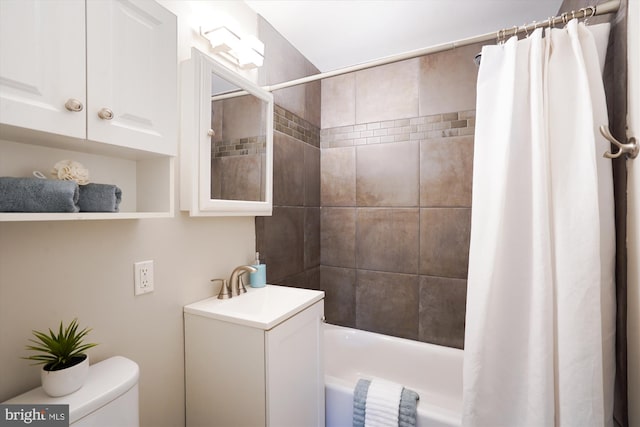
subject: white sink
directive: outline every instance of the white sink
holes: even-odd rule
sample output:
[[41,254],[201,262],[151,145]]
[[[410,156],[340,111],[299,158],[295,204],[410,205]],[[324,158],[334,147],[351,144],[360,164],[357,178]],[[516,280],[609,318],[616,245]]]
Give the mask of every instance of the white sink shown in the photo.
[[262,288],[255,288],[247,287],[248,292],[232,298],[223,300],[213,297],[185,306],[184,312],[266,330],[270,329],[324,298],[324,292],[320,291],[273,285],[267,285]]

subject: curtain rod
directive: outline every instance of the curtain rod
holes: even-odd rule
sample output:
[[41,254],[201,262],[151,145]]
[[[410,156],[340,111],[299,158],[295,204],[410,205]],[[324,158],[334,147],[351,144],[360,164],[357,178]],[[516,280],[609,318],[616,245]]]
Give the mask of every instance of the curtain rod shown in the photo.
[[[418,57],[430,54],[449,50],[491,40],[502,41],[509,37],[524,33],[529,34],[529,32],[539,28],[553,27],[559,24],[565,24],[571,19],[581,19],[617,12],[620,6],[620,0],[612,0],[601,4],[582,8],[577,11],[566,12],[558,16],[551,17],[544,21],[521,26],[516,26],[455,41],[432,46],[394,55],[363,63],[313,75],[277,84],[261,87],[269,92],[336,76]],[[212,96],[212,101],[236,96],[247,95],[245,91],[219,96]]]
[[410,51],[351,66],[317,74],[281,83],[262,87],[268,91],[272,91],[352,72],[405,60],[429,54],[445,51],[486,41],[503,39],[517,34],[528,33],[537,28],[544,28],[564,23],[573,18],[582,18],[596,16],[616,12],[620,6],[620,0],[613,0],[595,6],[591,6],[549,18],[545,21],[532,23],[525,26],[514,27],[437,45]]

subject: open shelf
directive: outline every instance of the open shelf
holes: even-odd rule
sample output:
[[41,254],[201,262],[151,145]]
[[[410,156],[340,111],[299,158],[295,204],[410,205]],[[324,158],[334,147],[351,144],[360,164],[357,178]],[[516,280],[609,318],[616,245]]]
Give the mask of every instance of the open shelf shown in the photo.
[[0,140],[0,176],[31,177],[34,170],[42,172],[45,176],[49,176],[53,165],[60,160],[74,160],[80,162],[89,170],[91,182],[117,185],[122,191],[122,200],[119,207],[121,212],[38,213],[26,213],[0,212],[0,221],[36,221],[162,218],[174,216],[173,200],[174,176],[174,157],[115,147],[101,147],[105,145],[88,141],[74,142],[61,145],[67,148],[55,148],[47,138],[44,146],[37,137],[34,143],[29,143]]

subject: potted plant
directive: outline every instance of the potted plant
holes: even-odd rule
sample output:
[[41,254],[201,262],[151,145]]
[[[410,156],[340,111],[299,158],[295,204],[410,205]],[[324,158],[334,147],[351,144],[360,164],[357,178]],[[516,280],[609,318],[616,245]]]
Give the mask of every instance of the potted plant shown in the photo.
[[84,338],[92,330],[87,328],[78,331],[77,319],[74,319],[68,326],[64,327],[61,321],[58,334],[51,330],[47,333],[33,330],[33,334],[36,339],[29,339],[34,345],[27,345],[26,348],[37,353],[23,358],[35,361],[35,364],[43,364],[41,371],[42,387],[47,394],[53,397],[57,397],[72,393],[82,387],[88,374],[89,362],[88,356],[85,351],[97,345],[93,343],[83,343]]

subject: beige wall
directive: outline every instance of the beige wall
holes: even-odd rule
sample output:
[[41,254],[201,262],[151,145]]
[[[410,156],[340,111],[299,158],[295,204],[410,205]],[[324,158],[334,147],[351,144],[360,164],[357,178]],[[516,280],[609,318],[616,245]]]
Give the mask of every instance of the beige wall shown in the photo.
[[[67,322],[77,316],[82,326],[93,327],[90,339],[101,344],[88,352],[93,363],[117,354],[137,361],[141,369],[140,388],[141,426],[179,426],[184,424],[184,394],[182,305],[213,295],[210,278],[227,277],[234,267],[253,259],[255,244],[254,218],[192,218],[178,211],[174,219],[13,223],[0,223],[0,402],[39,385],[39,369],[20,357],[26,355],[24,347],[32,329],[55,327],[61,319]],[[187,59],[192,43],[202,50],[208,48],[197,36],[198,19],[204,20],[209,13],[223,12],[248,34],[257,34],[257,16],[242,2],[160,1],[178,17],[179,60]],[[155,261],[155,293],[133,297],[133,262],[151,259]],[[255,81],[258,73],[252,71],[244,74]]]

